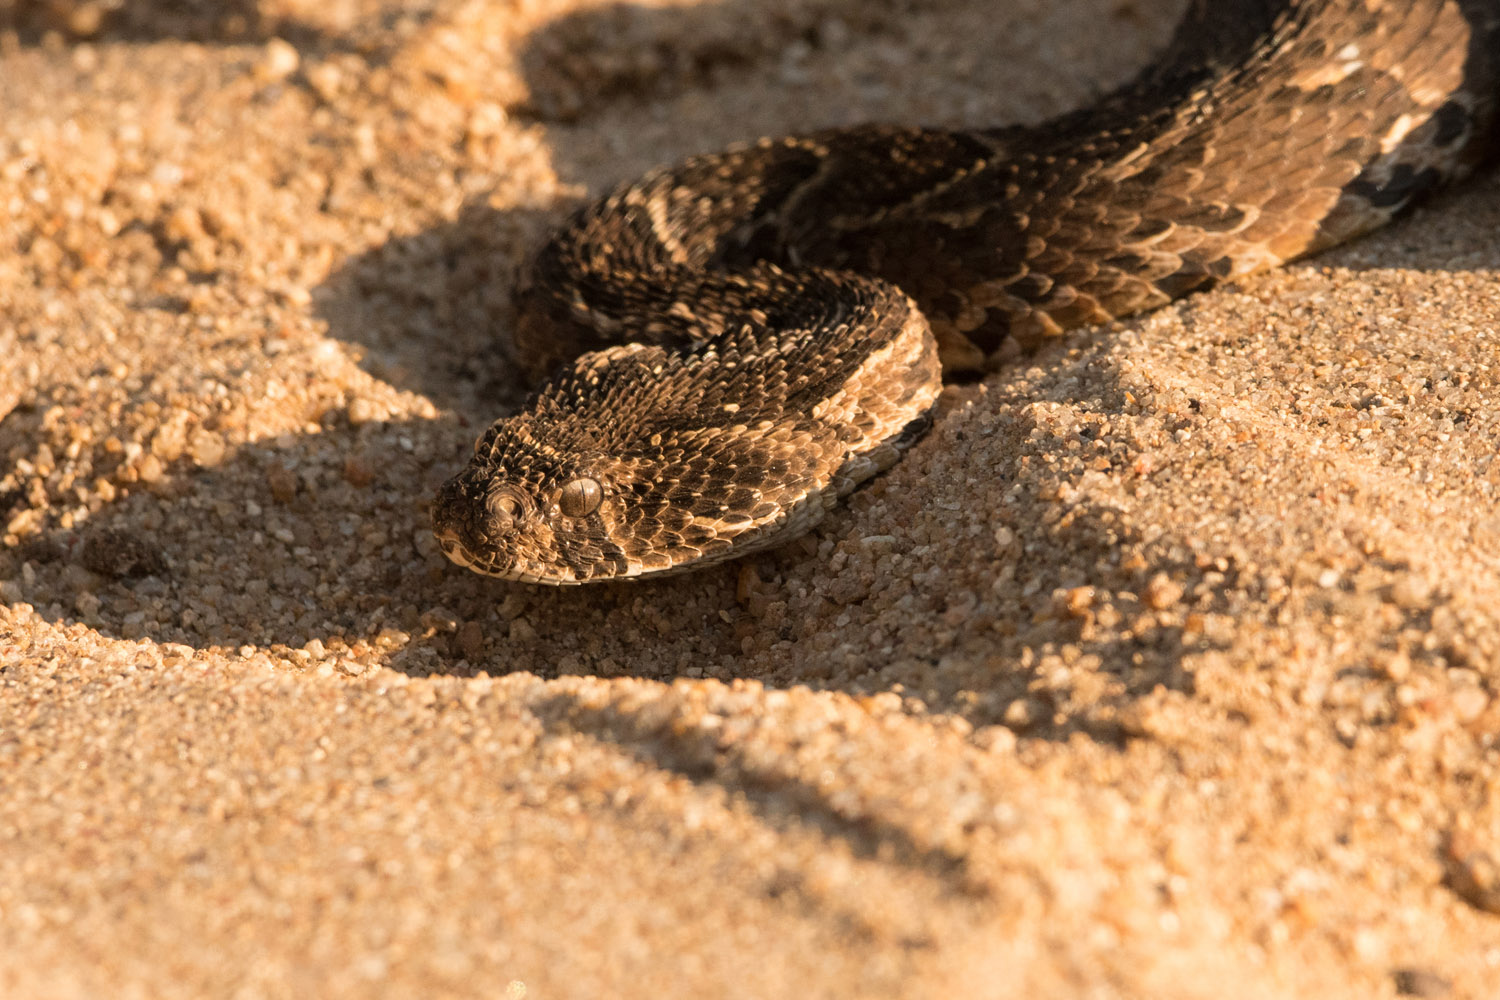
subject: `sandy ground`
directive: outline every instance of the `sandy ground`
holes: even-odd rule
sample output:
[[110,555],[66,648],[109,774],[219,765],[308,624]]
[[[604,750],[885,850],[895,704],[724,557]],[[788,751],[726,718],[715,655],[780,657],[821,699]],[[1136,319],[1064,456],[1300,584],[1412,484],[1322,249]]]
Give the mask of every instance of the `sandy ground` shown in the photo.
[[1085,331],[950,399],[935,433],[804,542],[747,563],[657,583],[554,591],[488,582],[445,563],[427,534],[425,505],[483,425],[519,398],[503,337],[512,267],[582,194],[656,163],[761,134],[869,118],[963,124],[1037,118],[1086,100],[1145,61],[1178,7],[1142,0],[769,0],[615,7],[565,0],[283,0],[133,4],[0,2],[0,879],[0,993],[9,998],[537,997],[1494,997],[1500,972],[1500,180],[1483,175],[1361,244],[1106,330]]

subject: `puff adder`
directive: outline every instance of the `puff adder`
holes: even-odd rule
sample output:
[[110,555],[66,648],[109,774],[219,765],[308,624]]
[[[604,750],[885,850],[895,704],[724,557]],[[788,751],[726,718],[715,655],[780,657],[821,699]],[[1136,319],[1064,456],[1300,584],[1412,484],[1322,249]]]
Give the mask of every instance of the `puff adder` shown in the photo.
[[551,376],[518,414],[499,420],[478,439],[471,464],[443,487],[433,507],[435,533],[449,559],[490,576],[552,585],[614,580],[699,567],[778,544],[814,526],[837,499],[896,460],[927,426],[944,371],[983,370],[1066,329],[1131,314],[1365,233],[1481,160],[1490,145],[1500,59],[1500,0],[1195,0],[1153,68],[1092,106],[1032,127],[954,130],[871,125],[761,141],[652,172],[580,210],[541,247],[517,284],[515,347],[533,376]]

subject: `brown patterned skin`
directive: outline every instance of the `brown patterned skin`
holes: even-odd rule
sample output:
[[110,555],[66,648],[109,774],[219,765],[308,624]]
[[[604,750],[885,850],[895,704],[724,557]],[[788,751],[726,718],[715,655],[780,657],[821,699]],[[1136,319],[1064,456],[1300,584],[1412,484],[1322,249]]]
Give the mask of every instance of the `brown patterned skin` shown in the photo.
[[471,465],[444,487],[434,507],[435,534],[452,560],[492,576],[561,585],[697,567],[776,544],[810,528],[836,499],[893,461],[926,425],[944,370],[984,369],[1065,329],[1122,317],[1365,233],[1481,160],[1489,150],[1500,64],[1500,0],[1196,0],[1156,66],[1095,106],[1036,126],[963,131],[867,126],[764,141],[653,172],[580,211],[541,248],[518,286],[515,342],[536,376],[562,369],[518,415],[500,420],[479,440]]

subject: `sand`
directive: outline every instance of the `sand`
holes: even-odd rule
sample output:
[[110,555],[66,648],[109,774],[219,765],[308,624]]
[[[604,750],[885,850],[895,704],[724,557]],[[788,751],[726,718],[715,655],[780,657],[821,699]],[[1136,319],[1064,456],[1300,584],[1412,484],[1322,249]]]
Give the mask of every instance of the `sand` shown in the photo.
[[490,582],[445,563],[428,534],[425,505],[482,427],[521,397],[504,338],[512,270],[535,240],[585,194],[658,163],[761,134],[871,118],[948,124],[1033,120],[1085,101],[1145,62],[1179,7],[1141,0],[771,0],[613,7],[567,0],[283,0],[145,5],[0,3],[0,880],[0,993],[9,998],[538,997],[1494,997],[1500,967],[1500,181],[1485,173],[1361,243],[1050,347],[979,385],[950,390],[933,434],[804,541],[760,558],[656,583],[553,590]]

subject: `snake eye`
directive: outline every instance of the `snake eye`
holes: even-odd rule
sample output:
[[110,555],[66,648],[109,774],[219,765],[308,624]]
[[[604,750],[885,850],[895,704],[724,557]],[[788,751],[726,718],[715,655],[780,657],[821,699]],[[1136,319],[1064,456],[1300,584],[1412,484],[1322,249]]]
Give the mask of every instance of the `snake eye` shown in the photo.
[[486,531],[494,537],[511,531],[523,505],[518,497],[511,492],[503,491],[492,494],[486,501]]
[[602,490],[599,482],[591,478],[579,478],[569,482],[563,487],[559,500],[559,507],[565,516],[577,518],[586,516],[598,508],[602,499]]

